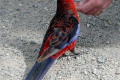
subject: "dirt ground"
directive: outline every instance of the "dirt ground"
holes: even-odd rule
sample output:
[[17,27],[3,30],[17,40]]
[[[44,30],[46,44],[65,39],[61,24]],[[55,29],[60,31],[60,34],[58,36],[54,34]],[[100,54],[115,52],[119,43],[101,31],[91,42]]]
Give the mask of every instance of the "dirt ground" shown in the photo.
[[[120,0],[114,0],[113,4],[106,9],[100,16],[95,17],[91,16],[87,16],[81,13],[79,13],[78,12],[81,23],[81,30],[79,36],[77,40],[76,49],[81,55],[75,57],[67,56],[69,57],[64,57],[56,61],[56,62],[51,68],[46,75],[43,80],[120,80]],[[56,10],[56,0],[0,0],[0,80],[24,80],[25,77],[29,71],[36,60],[40,48],[42,43],[43,38],[50,21],[54,15]],[[72,54],[68,52],[67,52],[67,54]]]

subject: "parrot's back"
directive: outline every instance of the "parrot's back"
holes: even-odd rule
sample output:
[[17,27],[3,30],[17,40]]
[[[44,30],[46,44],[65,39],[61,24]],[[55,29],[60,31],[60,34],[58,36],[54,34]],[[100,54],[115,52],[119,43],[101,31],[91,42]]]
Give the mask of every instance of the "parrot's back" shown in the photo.
[[[75,40],[76,40],[77,37],[79,33],[80,28],[80,24],[78,16],[74,6],[73,2],[70,1],[72,0],[65,0],[65,2],[64,2],[60,0],[58,0],[57,3],[57,10],[55,15],[52,20],[51,19],[50,25],[45,35],[42,46],[40,53],[38,57],[39,58],[43,53],[43,56],[41,57],[47,58],[59,52],[60,51]],[[44,53],[46,50],[46,54]],[[48,41],[48,45],[47,43]]]

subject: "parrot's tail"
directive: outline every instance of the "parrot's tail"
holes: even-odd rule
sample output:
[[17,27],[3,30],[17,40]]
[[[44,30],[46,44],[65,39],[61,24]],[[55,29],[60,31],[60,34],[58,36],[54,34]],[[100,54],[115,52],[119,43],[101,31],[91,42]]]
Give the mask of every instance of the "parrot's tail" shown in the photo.
[[25,79],[26,80],[42,80],[42,79],[52,65],[55,61],[56,59],[47,58],[47,59],[39,63],[36,61],[36,62],[29,73]]

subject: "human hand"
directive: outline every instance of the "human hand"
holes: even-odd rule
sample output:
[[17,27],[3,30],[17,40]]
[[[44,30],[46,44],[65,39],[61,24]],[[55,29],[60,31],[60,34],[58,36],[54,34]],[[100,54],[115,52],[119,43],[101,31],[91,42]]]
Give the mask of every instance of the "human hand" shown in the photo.
[[77,11],[81,12],[87,15],[91,15],[95,16],[99,15],[102,11],[112,3],[112,0],[82,0],[82,2],[74,2],[75,6]]

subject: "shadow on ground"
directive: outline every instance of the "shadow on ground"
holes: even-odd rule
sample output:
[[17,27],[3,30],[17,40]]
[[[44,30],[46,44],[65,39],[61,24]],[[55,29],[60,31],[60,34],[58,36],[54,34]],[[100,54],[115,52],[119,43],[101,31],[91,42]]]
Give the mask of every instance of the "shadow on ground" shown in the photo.
[[17,39],[18,40],[14,39],[10,39],[9,41],[9,45],[12,47],[14,47],[21,51],[23,54],[24,60],[26,64],[26,68],[24,73],[25,73],[23,77],[23,80],[24,80],[26,76],[32,67],[36,60],[40,49],[39,49],[41,46],[41,44],[39,44],[33,41],[29,41],[31,42],[25,40]]

